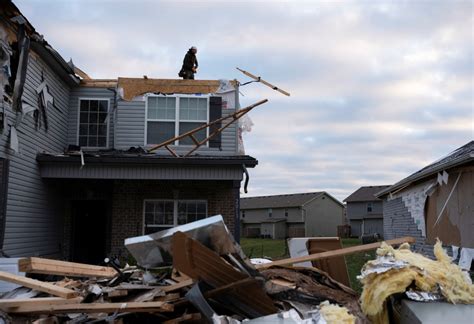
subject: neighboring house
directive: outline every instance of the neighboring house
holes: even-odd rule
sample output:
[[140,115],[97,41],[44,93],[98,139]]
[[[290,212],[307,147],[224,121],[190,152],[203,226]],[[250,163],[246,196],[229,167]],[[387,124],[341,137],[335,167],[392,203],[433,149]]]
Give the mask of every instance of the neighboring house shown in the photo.
[[437,237],[446,245],[451,245],[470,248],[474,248],[474,141],[471,141],[448,155],[376,194],[379,198],[384,199],[383,211],[384,219],[384,238],[389,239],[405,236],[412,236],[417,239],[415,248],[428,254],[432,254],[432,247]]
[[314,192],[312,193],[290,194],[284,195],[264,196],[245,198],[240,199],[242,236],[247,237],[270,237],[276,239],[282,239],[288,237],[337,236],[337,226],[344,224],[344,205],[339,201],[326,192]]
[[[40,256],[98,263],[108,254],[127,257],[123,244],[125,238],[157,231],[217,214],[222,214],[230,231],[239,239],[239,208],[240,186],[245,167],[253,167],[258,163],[253,157],[238,155],[238,135],[235,123],[188,157],[175,157],[163,148],[152,154],[145,150],[156,144],[203,124],[234,112],[239,105],[238,82],[186,80],[126,79],[94,80],[62,58],[35,30],[10,0],[0,3],[1,75],[0,117],[4,119],[0,124],[0,248],[9,256]],[[189,151],[193,142],[187,138],[173,144],[170,148],[179,154]],[[198,141],[209,133],[209,128],[195,135]]]
[[390,186],[363,186],[354,192],[343,201],[346,203],[346,216],[350,226],[351,226],[351,236],[360,237],[365,234],[378,234],[383,235],[383,201],[373,195]]

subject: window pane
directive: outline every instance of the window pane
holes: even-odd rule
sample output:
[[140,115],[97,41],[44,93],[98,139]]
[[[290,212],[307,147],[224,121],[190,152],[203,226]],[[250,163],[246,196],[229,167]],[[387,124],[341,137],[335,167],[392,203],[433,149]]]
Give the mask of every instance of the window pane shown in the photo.
[[89,127],[89,135],[92,136],[96,136],[98,132],[98,128],[96,124],[90,124]]
[[99,110],[100,112],[104,112],[107,113],[108,109],[108,102],[104,100],[100,100],[102,101],[99,101]]
[[98,112],[98,101],[96,100],[91,100],[89,103],[90,111],[93,112]]
[[79,139],[79,146],[87,146],[88,139],[87,136],[80,136]]
[[106,136],[107,134],[107,125],[100,125],[98,131],[98,135],[102,136]]
[[159,144],[174,137],[175,135],[175,122],[147,122],[147,144]]
[[[182,134],[192,130],[206,123],[185,122],[181,122],[179,125],[179,133]],[[193,135],[195,138],[200,141],[206,138],[207,134],[207,129],[203,129]],[[179,142],[180,145],[194,145],[194,143],[191,138],[187,137],[182,139]]]
[[79,130],[79,135],[82,136],[87,136],[88,134],[88,125],[80,125]]
[[197,206],[197,212],[201,214],[206,214],[206,203],[198,203]]
[[89,116],[88,112],[81,112],[80,115],[80,123],[88,123],[89,119]]
[[148,111],[147,118],[152,119],[158,119],[175,120],[175,109],[176,97],[148,97]]
[[107,117],[107,113],[99,113],[98,122],[101,123],[105,123]]
[[81,112],[88,112],[89,110],[89,101],[87,100],[81,100],[80,103],[80,108]]
[[97,146],[100,147],[105,147],[107,143],[107,137],[101,136],[98,137],[98,142]]
[[88,145],[86,146],[93,147],[97,147],[97,137],[89,137],[88,140]]

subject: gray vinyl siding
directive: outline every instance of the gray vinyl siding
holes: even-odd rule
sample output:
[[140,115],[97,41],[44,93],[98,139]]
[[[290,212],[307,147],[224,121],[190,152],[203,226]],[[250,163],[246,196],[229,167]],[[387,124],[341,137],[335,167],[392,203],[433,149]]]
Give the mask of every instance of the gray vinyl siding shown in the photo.
[[[121,150],[127,150],[131,147],[144,147],[145,143],[145,101],[127,101],[119,100],[117,104],[115,138],[115,148]],[[235,155],[237,151],[237,128],[236,123],[234,123],[222,132],[222,136],[221,151],[217,148],[210,148],[203,146],[198,149],[195,153],[209,155]],[[170,146],[179,154],[183,154],[189,151],[194,146]],[[236,111],[232,109],[222,109],[223,117],[231,114]],[[162,148],[155,153],[168,155],[170,154],[166,149]],[[147,148],[153,147],[150,144]]]
[[337,236],[337,226],[342,225],[344,221],[344,207],[326,195],[319,196],[313,200],[303,205],[305,221],[305,230],[306,236]]
[[15,154],[8,149],[8,133],[14,118],[14,114],[8,106],[8,126],[1,138],[1,154],[10,159],[10,165],[7,208],[5,229],[4,250],[8,255],[15,257],[36,255],[52,257],[60,255],[60,245],[62,241],[62,218],[59,212],[59,196],[42,180],[36,158],[37,153],[44,152],[62,152],[67,145],[68,122],[69,87],[39,58],[35,55],[30,55],[24,92],[22,99],[32,105],[37,107],[37,95],[35,89],[41,82],[41,71],[43,70],[50,92],[54,98],[55,105],[59,108],[60,112],[51,106],[47,108],[47,114],[49,127],[47,132],[42,124],[41,129],[36,130],[33,114],[25,115],[22,122],[17,128],[20,152]]
[[[272,219],[286,219],[287,223],[296,222],[303,222],[302,212],[300,208],[296,207],[291,207],[287,208],[272,208]],[[264,221],[269,219],[268,208],[254,209],[241,209],[241,218],[244,223],[260,223]],[[285,210],[289,211],[288,212],[288,217],[285,216]],[[242,212],[245,212],[245,218],[242,218]]]
[[347,218],[350,220],[354,219],[373,218],[380,218],[383,212],[383,201],[372,201],[372,212],[367,212],[367,206],[369,202],[347,202]]
[[115,90],[104,88],[95,88],[77,87],[72,89],[69,101],[69,106],[70,108],[68,118],[68,133],[67,137],[69,145],[78,145],[78,135],[79,99],[83,98],[86,99],[104,99],[109,100],[109,116],[108,121],[109,125],[108,140],[108,148],[114,148],[114,129],[115,97]]

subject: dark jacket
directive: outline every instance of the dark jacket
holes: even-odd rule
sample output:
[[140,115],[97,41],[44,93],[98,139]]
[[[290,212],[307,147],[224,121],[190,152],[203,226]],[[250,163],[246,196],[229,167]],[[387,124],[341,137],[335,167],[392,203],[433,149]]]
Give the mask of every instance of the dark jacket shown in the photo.
[[198,67],[198,61],[196,55],[192,52],[191,48],[186,54],[184,58],[183,63],[182,70],[185,71],[192,71],[193,69]]

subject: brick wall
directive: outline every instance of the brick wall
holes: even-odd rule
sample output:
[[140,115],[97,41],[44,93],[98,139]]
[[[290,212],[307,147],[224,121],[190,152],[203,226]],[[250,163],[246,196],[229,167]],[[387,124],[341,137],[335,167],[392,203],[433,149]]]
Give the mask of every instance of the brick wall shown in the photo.
[[128,253],[124,246],[124,240],[129,237],[142,235],[143,223],[143,203],[144,199],[188,199],[207,200],[208,204],[208,216],[222,214],[226,224],[232,234],[234,232],[236,209],[236,195],[238,195],[238,188],[234,188],[234,183],[229,181],[147,181],[116,180],[113,186],[112,209],[111,232],[111,254],[124,259],[128,259]]
[[411,236],[416,238],[416,243],[412,245],[415,251],[425,255],[433,257],[433,246],[429,244],[425,244],[425,239],[422,234],[404,203],[401,197],[390,200],[385,200],[383,206],[384,238],[387,240],[405,236]]

